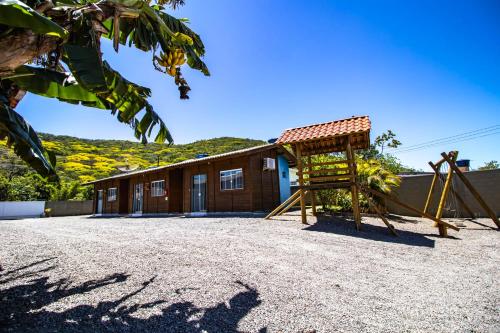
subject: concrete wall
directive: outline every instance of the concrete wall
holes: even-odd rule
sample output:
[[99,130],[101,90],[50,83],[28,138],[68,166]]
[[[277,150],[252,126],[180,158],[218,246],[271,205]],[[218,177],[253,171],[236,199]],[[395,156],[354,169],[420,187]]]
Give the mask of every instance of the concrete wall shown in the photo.
[[93,213],[93,200],[88,200],[84,201],[47,201],[45,207],[52,209],[51,214],[53,216],[60,216],[83,215],[89,215]]
[[[493,211],[500,217],[500,169],[494,170],[464,172],[466,177],[473,185]],[[429,189],[432,181],[433,175],[417,175],[413,176],[403,176],[401,186],[393,192],[401,201],[421,210],[423,210]],[[459,178],[455,175],[453,181],[453,185],[455,189],[477,217],[488,217],[471,194]],[[415,214],[394,204],[391,202],[387,202],[387,207],[389,212],[402,215],[415,216]],[[435,191],[430,209],[431,214],[435,214],[442,189],[442,185],[438,182]],[[453,210],[455,206],[453,196],[450,191],[446,207],[451,206]],[[462,216],[467,217],[466,211],[458,205],[459,207],[457,212]],[[445,216],[453,217],[456,212],[450,211],[444,211]]]
[[44,213],[45,203],[44,201],[4,201],[0,203],[0,218],[8,218],[31,217],[40,217]]

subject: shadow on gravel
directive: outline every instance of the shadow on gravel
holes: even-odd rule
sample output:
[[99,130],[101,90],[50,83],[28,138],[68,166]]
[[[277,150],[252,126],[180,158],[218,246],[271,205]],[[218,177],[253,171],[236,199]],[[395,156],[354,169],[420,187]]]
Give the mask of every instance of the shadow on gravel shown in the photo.
[[[43,273],[52,270],[55,266],[26,271],[51,260],[47,259],[0,275],[0,332],[238,332],[237,327],[240,320],[247,315],[250,310],[260,305],[259,294],[255,289],[239,281],[234,282],[244,288],[227,302],[222,302],[210,308],[200,308],[187,301],[168,304],[164,299],[142,304],[133,304],[129,299],[138,294],[154,282],[155,276],[141,284],[137,289],[113,301],[103,301],[95,305],[81,304],[55,312],[48,310],[44,307],[61,300],[60,308],[64,306],[63,298],[75,295],[82,294],[114,284],[125,282],[130,275],[121,273],[113,274],[97,280],[91,280],[75,286],[67,279],[62,278],[52,283]],[[145,319],[137,318],[139,310],[157,307],[162,312]],[[6,282],[5,275],[11,275],[16,271],[25,271],[14,278],[20,283],[6,288],[6,283],[12,281],[11,276]],[[38,276],[28,281],[26,276]],[[262,328],[259,332],[266,332],[266,328]]]
[[[354,220],[327,216],[317,216],[317,222],[303,229],[303,230],[319,232],[331,233],[348,236],[372,240],[379,241],[403,244],[412,246],[433,247],[435,246],[435,240],[427,238],[427,235],[401,230],[397,230],[399,237],[393,236],[385,226],[376,226],[369,224],[363,224],[361,232],[354,229]],[[384,222],[380,221],[381,225]]]
[[418,224],[418,220],[405,217],[400,215],[388,214],[387,217],[390,221],[394,221],[398,223],[405,223]]
[[500,229],[493,225],[487,225],[480,222],[476,220],[471,218],[466,218],[468,219],[464,219],[464,221],[467,221],[483,227],[484,228],[471,228],[466,226],[465,229],[472,230],[489,230],[487,229],[499,231]]
[[48,258],[40,260],[24,266],[8,271],[1,273],[0,277],[5,277],[5,276],[13,274],[20,271],[24,270],[51,260],[56,259],[55,257],[51,257],[53,258]]

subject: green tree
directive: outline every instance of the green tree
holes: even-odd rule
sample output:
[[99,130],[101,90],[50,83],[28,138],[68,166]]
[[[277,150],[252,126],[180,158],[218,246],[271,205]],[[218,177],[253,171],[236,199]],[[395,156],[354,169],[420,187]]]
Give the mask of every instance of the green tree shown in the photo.
[[28,178],[22,177],[14,177],[9,183],[8,194],[8,198],[6,198],[10,201],[23,201],[38,200],[39,198],[38,194],[35,187],[32,182],[30,182]]
[[157,115],[148,101],[152,91],[127,80],[104,60],[101,50],[101,38],[110,38],[117,53],[120,45],[129,45],[151,54],[153,65],[157,70],[171,75],[180,92],[180,99],[188,98],[189,87],[181,72],[181,67],[186,61],[188,66],[209,75],[209,71],[201,58],[206,51],[200,37],[189,28],[185,19],[177,19],[167,13],[167,8],[173,9],[183,4],[183,0],[157,0],[156,4],[143,0],[108,0],[104,1],[82,0],[0,0],[0,139],[7,138],[7,144],[13,147],[16,154],[20,157],[42,176],[57,179],[54,154],[44,146],[34,130],[14,108],[27,92],[58,99],[64,102],[111,110],[118,120],[131,126],[137,138],[145,143],[156,127],[155,143],[172,142],[170,134],[162,119]]
[[9,197],[9,192],[10,184],[7,178],[2,175],[0,175],[0,201],[7,201]]
[[92,198],[93,190],[93,186],[81,186],[78,181],[61,180],[57,183],[53,183],[33,172],[29,172],[23,175],[17,175],[9,179],[6,177],[4,171],[0,175],[0,201],[14,201],[49,200],[53,201],[66,200],[88,200]]
[[479,170],[489,170],[498,169],[500,168],[500,164],[496,160],[492,160],[492,161],[487,162],[482,166],[477,169]]
[[385,147],[396,148],[402,145],[402,142],[397,139],[395,134],[392,130],[388,130],[375,138],[374,143],[367,149],[357,152],[358,155],[363,159],[368,161],[374,159],[379,161],[383,167],[385,169],[395,174],[398,174],[404,172],[411,172],[416,170],[406,166],[402,164],[400,160],[393,155],[389,153],[384,153]]
[[60,184],[52,186],[50,192],[50,200],[53,201],[63,201],[75,199],[78,195],[79,194],[80,186],[78,182],[72,182],[70,183]]
[[[399,186],[400,182],[400,178],[395,174],[386,168],[380,160],[376,159],[370,159],[366,160],[359,158],[356,160],[357,174],[357,180],[360,184],[384,193],[390,193],[392,189]],[[317,195],[320,203],[324,209],[347,211],[352,209],[351,194],[349,190],[341,189],[326,189],[317,191]],[[318,155],[313,157],[313,163],[320,163],[322,162],[344,160],[344,157],[333,154],[329,155]],[[360,196],[360,205],[362,209],[368,210],[368,202],[362,194]],[[333,166],[319,166],[314,168],[318,170],[323,169],[331,169]],[[332,168],[346,168],[347,164],[337,164]],[[378,199],[372,198],[376,201]]]
[[380,148],[380,154],[384,154],[384,149],[386,146],[391,148],[395,148],[399,147],[402,143],[398,140],[396,139],[396,135],[392,130],[388,130],[386,133],[382,133],[381,135],[376,137],[374,141],[374,145],[377,149]]
[[378,157],[371,159],[379,161],[383,168],[389,171],[394,174],[400,174],[404,172],[412,172],[416,171],[415,169],[407,166],[403,165],[399,159],[392,155],[387,153],[383,155],[379,155]]

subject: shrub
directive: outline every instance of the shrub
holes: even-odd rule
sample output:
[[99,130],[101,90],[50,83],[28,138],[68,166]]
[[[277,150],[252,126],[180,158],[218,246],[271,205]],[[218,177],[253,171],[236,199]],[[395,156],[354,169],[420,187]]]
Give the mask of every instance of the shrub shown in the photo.
[[[356,163],[357,165],[358,182],[362,185],[384,193],[390,193],[394,187],[398,187],[400,183],[400,178],[396,175],[384,167],[381,162],[376,159],[372,159],[364,160],[358,159]],[[324,211],[352,211],[352,202],[350,190],[344,189],[326,189],[317,191],[316,190],[317,198]],[[338,160],[343,159],[343,157],[332,155],[321,155],[314,158],[314,163]],[[369,206],[368,199],[361,193],[359,197],[361,211],[365,212],[369,211]],[[380,206],[384,206],[384,202],[373,196],[373,201]],[[322,166],[315,169],[333,168],[330,166]],[[348,166],[340,164],[335,166],[340,168]]]

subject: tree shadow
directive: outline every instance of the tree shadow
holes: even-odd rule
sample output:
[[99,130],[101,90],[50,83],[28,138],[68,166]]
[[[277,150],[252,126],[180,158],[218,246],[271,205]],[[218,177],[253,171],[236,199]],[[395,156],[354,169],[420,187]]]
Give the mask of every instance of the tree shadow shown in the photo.
[[[83,294],[127,281],[129,275],[122,273],[112,274],[100,279],[91,280],[77,285],[64,278],[51,282],[48,276],[43,276],[56,266],[32,269],[46,260],[16,269],[15,271],[31,270],[15,277],[17,283],[4,289],[0,289],[0,332],[238,332],[238,323],[254,308],[261,304],[257,290],[239,281],[234,282],[244,290],[234,295],[226,302],[219,303],[212,307],[205,308],[197,307],[191,302],[186,301],[168,304],[165,300],[159,299],[144,303],[133,303],[132,298],[154,283],[155,276],[144,282],[130,292],[115,300],[101,301],[97,304],[65,305],[66,297]],[[147,318],[141,318],[137,311],[154,307],[157,313]],[[46,307],[57,302],[57,309],[63,308],[63,311],[52,311]],[[8,274],[0,274],[0,288],[4,279]],[[193,288],[180,288],[187,291]],[[26,276],[30,277],[38,276],[27,280]],[[13,280],[9,277],[11,284]]]
[[1,273],[0,277],[4,277],[11,274],[24,270],[51,260],[56,259],[55,257],[53,257],[49,258],[43,259],[21,267],[8,271]]
[[435,247],[435,240],[427,238],[426,235],[403,230],[397,230],[398,237],[391,235],[387,227],[383,226],[377,226],[370,224],[362,224],[362,229],[358,232],[354,227],[354,220],[329,216],[317,216],[317,222],[303,229],[303,230],[329,233],[378,241],[402,244],[411,246],[430,247]]

